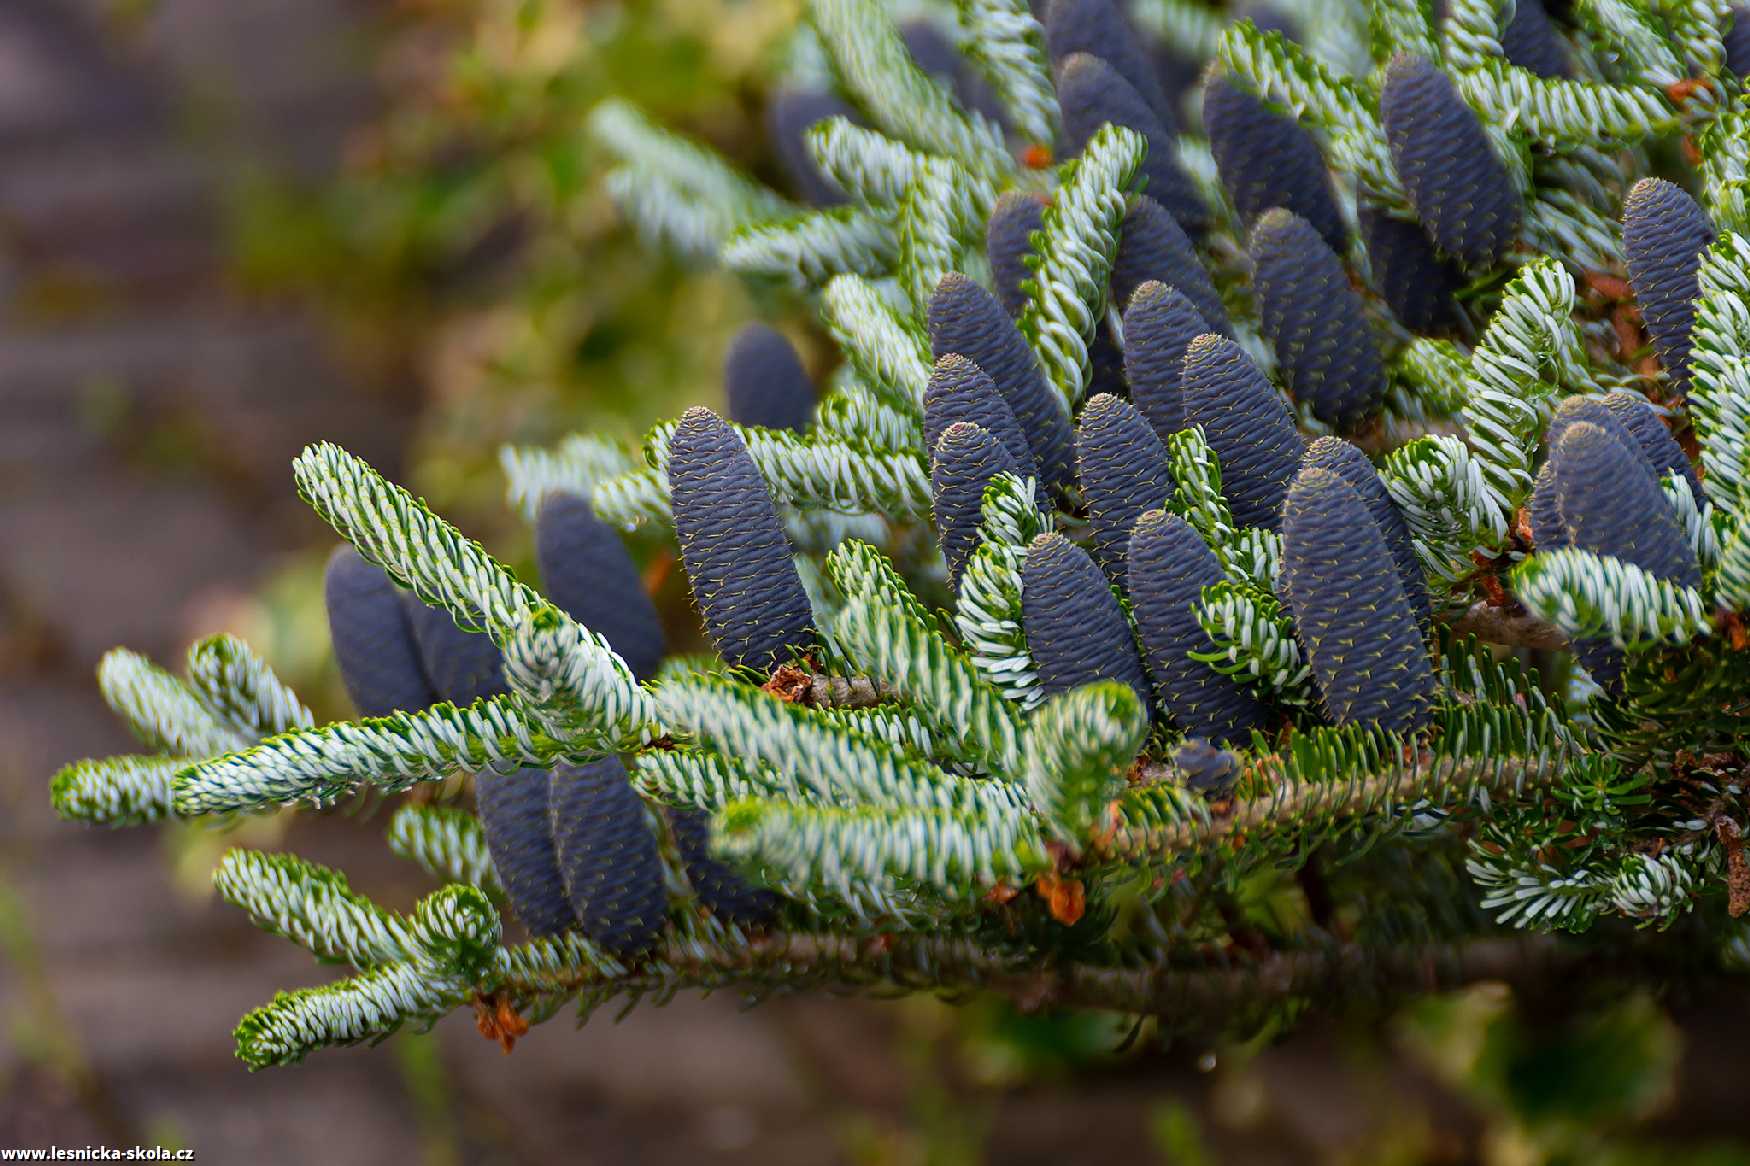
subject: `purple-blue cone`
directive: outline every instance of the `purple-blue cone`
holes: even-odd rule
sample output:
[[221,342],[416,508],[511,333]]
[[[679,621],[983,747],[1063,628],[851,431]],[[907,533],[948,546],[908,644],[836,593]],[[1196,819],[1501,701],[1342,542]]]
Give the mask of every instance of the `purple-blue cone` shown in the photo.
[[812,417],[817,393],[793,346],[783,334],[763,323],[753,322],[743,327],[736,335],[725,358],[724,377],[728,418],[739,425],[803,432]]
[[1109,122],[1132,130],[1146,138],[1147,152],[1138,175],[1146,181],[1141,189],[1165,208],[1189,235],[1200,237],[1210,226],[1210,213],[1193,183],[1176,161],[1173,134],[1151,111],[1148,102],[1106,60],[1083,53],[1074,53],[1060,62],[1057,86],[1063,124],[1063,149],[1066,157],[1080,154],[1094,134]]
[[1474,111],[1466,104],[1447,75],[1425,58],[1398,55],[1388,67],[1380,101],[1381,117],[1394,167],[1425,231],[1440,251],[1469,266],[1486,266],[1501,259],[1516,239],[1523,216],[1523,202]]
[[509,690],[504,674],[502,654],[495,643],[485,633],[463,631],[446,610],[426,605],[410,593],[403,593],[403,603],[424,670],[433,688],[442,699],[461,707],[481,698],[501,695]]
[[1311,223],[1334,252],[1343,253],[1349,240],[1324,158],[1313,136],[1291,116],[1276,112],[1221,71],[1211,71],[1204,85],[1203,120],[1224,189],[1247,227],[1272,207],[1284,207]]
[[1208,334],[1195,339],[1187,349],[1181,379],[1186,426],[1202,425],[1206,440],[1219,459],[1223,493],[1239,525],[1278,528],[1282,503],[1305,446],[1291,413],[1266,378],[1234,341]]
[[508,773],[482,772],[475,780],[476,805],[493,866],[517,915],[534,936],[557,935],[572,926],[575,918],[561,878],[551,827],[548,770],[526,766]]
[[1231,327],[1222,301],[1186,232],[1160,204],[1146,194],[1133,199],[1122,223],[1110,283],[1114,303],[1122,307],[1130,303],[1139,287],[1151,280],[1176,289],[1190,301],[1207,326],[1203,330],[1231,336]]
[[1170,132],[1178,130],[1175,112],[1154,68],[1143,39],[1114,0],[1051,0],[1043,21],[1048,54],[1055,69],[1061,70],[1070,56],[1083,53],[1103,60],[1139,95],[1159,123]]
[[551,833],[563,889],[583,936],[621,958],[632,959],[656,945],[666,921],[667,896],[659,851],[641,800],[633,790],[621,759],[611,756],[580,765],[561,763],[553,768],[550,781]]
[[956,422],[971,422],[984,428],[1007,449],[1023,477],[1037,477],[1037,467],[1032,451],[1012,411],[990,378],[972,361],[958,354],[950,353],[936,362],[924,393],[924,447],[933,453],[943,433]]
[[1660,363],[1679,392],[1687,389],[1699,271],[1705,252],[1714,240],[1714,229],[1706,213],[1685,191],[1665,179],[1647,178],[1636,182],[1625,199],[1622,218],[1623,247],[1630,284]]
[[618,532],[595,516],[587,499],[571,492],[551,492],[543,499],[535,523],[536,557],[545,594],[576,621],[605,638],[639,679],[653,676],[667,649],[660,617]]
[[1432,608],[1425,577],[1407,524],[1373,465],[1364,452],[1352,444],[1336,437],[1321,437],[1308,445],[1302,464],[1328,470],[1337,474],[1357,493],[1386,543],[1407,599],[1425,637],[1432,631]]
[[741,926],[762,926],[772,922],[781,901],[772,891],[751,883],[732,868],[711,856],[709,845],[710,817],[697,809],[669,806],[666,812],[688,879],[699,899],[714,915]]
[[1085,550],[1056,533],[1039,535],[1030,544],[1022,570],[1023,627],[1044,695],[1051,696],[1101,679],[1128,683],[1144,707],[1151,707],[1149,688],[1129,625],[1104,575]]
[[828,92],[811,89],[781,90],[772,100],[767,110],[768,132],[781,166],[802,198],[815,206],[826,207],[842,204],[848,200],[845,192],[819,169],[805,144],[804,135],[814,124],[835,117],[844,117],[854,122],[859,120],[847,104]]
[[1073,474],[1073,433],[1070,418],[1059,397],[1047,381],[1033,351],[995,297],[963,273],[951,273],[944,277],[932,296],[926,313],[934,360],[954,352],[978,365],[996,386],[1024,433],[1045,484],[1056,489],[1068,486]]
[[1092,528],[1096,558],[1113,582],[1125,588],[1125,561],[1132,527],[1143,512],[1165,506],[1176,488],[1169,467],[1167,450],[1143,416],[1130,403],[1105,393],[1090,398],[1082,410],[1077,433],[1078,477]]
[[1704,497],[1701,481],[1693,465],[1656,410],[1644,399],[1633,393],[1616,390],[1602,398],[1604,404],[1632,436],[1657,475],[1661,477],[1674,472],[1683,475],[1689,484],[1693,498],[1700,502]]
[[1395,317],[1409,330],[1425,333],[1449,327],[1459,319],[1456,293],[1466,285],[1462,270],[1450,260],[1441,256],[1420,226],[1391,215],[1362,197],[1357,206],[1358,226],[1375,285]]
[[1503,54],[1509,62],[1546,78],[1564,78],[1572,76],[1573,68],[1569,51],[1540,0],[1516,0],[1514,16],[1502,30],[1499,40]]
[[1153,281],[1138,288],[1123,316],[1126,343],[1124,355],[1131,400],[1162,442],[1186,426],[1181,379],[1185,353],[1193,339],[1211,331],[1191,301],[1178,289]]
[[1019,461],[991,432],[976,423],[963,421],[954,423],[945,430],[931,454],[932,517],[951,580],[956,586],[968,560],[977,547],[983,493],[998,473],[1024,473]]
[[324,596],[334,653],[344,685],[355,707],[363,716],[382,716],[398,710],[418,712],[439,700],[425,674],[403,604],[401,590],[376,566],[364,560],[351,546],[341,545],[332,553],[325,571]]
[[1203,588],[1223,581],[1225,574],[1210,548],[1184,519],[1160,509],[1143,514],[1133,526],[1129,548],[1129,581],[1132,609],[1156,692],[1172,721],[1189,734],[1223,743],[1248,741],[1251,731],[1264,723],[1268,714],[1263,705],[1238,682],[1188,655],[1192,651],[1207,651],[1212,646],[1195,615]]
[[1383,538],[1357,493],[1337,474],[1311,465],[1298,473],[1285,501],[1282,528],[1282,574],[1292,605],[1298,639],[1319,688],[1325,712],[1337,725],[1370,725],[1404,735],[1428,723],[1437,689],[1426,645]]
[[1011,317],[1019,317],[1028,299],[1021,285],[1033,277],[1025,259],[1032,253],[1031,234],[1041,230],[1045,204],[1039,195],[1021,191],[1009,191],[999,197],[988,220],[986,233],[987,253],[997,294],[1004,308]]
[[1274,208],[1258,219],[1250,235],[1249,251],[1254,267],[1253,285],[1264,335],[1269,339],[1290,392],[1322,422],[1341,429],[1352,429],[1377,412],[1388,388],[1383,364],[1362,304],[1340,260],[1310,224],[1285,209]]
[[726,663],[766,673],[815,643],[811,608],[792,557],[792,549],[763,480],[742,438],[711,410],[696,406],[685,411],[671,439],[668,473],[672,509],[681,559],[707,634]]

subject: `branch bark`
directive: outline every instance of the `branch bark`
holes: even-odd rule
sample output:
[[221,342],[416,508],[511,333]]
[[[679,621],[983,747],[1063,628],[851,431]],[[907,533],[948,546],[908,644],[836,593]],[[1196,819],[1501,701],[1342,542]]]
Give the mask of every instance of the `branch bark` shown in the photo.
[[1565,650],[1570,646],[1566,635],[1557,628],[1534,617],[1517,604],[1507,607],[1498,607],[1479,601],[1458,616],[1442,618],[1457,632],[1476,635],[1484,641],[1501,645],[1550,650]]
[[1310,996],[1326,1009],[1455,988],[1478,982],[1536,980],[1571,973],[1583,963],[1590,974],[1598,968],[1598,950],[1544,936],[1521,936],[1386,948],[1339,943],[1254,957],[1231,955],[1206,956],[1191,964],[1162,961],[1143,966],[1113,967],[1074,962],[1040,965],[1037,955],[994,952],[965,939],[919,934],[888,935],[879,940],[809,933],[777,933],[743,948],[672,944],[659,952],[662,971],[608,980],[584,968],[504,985],[518,991],[558,995],[593,990],[608,994],[670,993],[677,988],[739,988],[758,993],[797,990],[875,994],[921,990],[952,995],[982,990],[996,992],[1031,1010],[1052,1007],[1101,1009],[1156,1017],[1177,1031],[1213,1031],[1232,1019],[1293,997]]

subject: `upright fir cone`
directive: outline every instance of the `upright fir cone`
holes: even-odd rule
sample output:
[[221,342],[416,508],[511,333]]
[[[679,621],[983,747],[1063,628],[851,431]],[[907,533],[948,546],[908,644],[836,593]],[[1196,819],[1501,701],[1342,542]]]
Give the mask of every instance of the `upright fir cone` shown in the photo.
[[502,653],[490,637],[482,633],[462,630],[447,610],[424,604],[410,593],[402,593],[402,602],[425,673],[439,697],[461,707],[483,698],[501,695],[509,690],[504,674]]
[[1293,416],[1264,375],[1234,341],[1207,334],[1194,339],[1187,349],[1181,377],[1186,426],[1200,425],[1219,462],[1224,495],[1238,524],[1276,529],[1280,525],[1282,501],[1295,474],[1304,446]]
[[984,491],[997,474],[1006,472],[1026,476],[1020,461],[988,430],[973,422],[959,421],[947,427],[931,454],[932,510],[938,540],[948,567],[950,580],[957,586],[961,573],[979,543],[978,532]]
[[1310,224],[1285,209],[1273,208],[1260,217],[1251,232],[1249,250],[1254,266],[1254,286],[1263,332],[1270,341],[1291,393],[1323,423],[1347,429],[1355,427],[1380,409],[1387,387],[1383,365],[1360,299],[1351,286],[1342,263]]
[[348,694],[360,715],[375,717],[398,711],[419,711],[439,700],[424,672],[399,589],[380,568],[364,560],[352,547],[343,544],[332,553],[325,569],[324,596],[334,654]]
[[1501,260],[1517,236],[1524,206],[1501,159],[1495,153],[1475,112],[1463,100],[1447,75],[1427,59],[1399,54],[1388,67],[1379,106],[1394,167],[1425,230],[1440,251],[1469,266],[1485,266]]
[[1147,194],[1134,198],[1122,223],[1110,283],[1113,302],[1121,307],[1129,304],[1142,284],[1154,281],[1176,289],[1192,303],[1206,324],[1205,331],[1231,336],[1231,327],[1222,302],[1189,237],[1168,212]]
[[772,891],[752,884],[733,869],[711,856],[709,844],[709,816],[693,808],[669,806],[665,809],[689,882],[701,902],[716,916],[743,927],[768,925],[773,919],[781,901]]
[[812,418],[817,394],[793,346],[783,335],[766,324],[755,322],[744,326],[733,340],[725,360],[724,377],[729,419],[740,425],[803,432]]
[[548,770],[525,766],[508,773],[482,772],[475,780],[476,805],[493,866],[518,917],[534,936],[554,936],[573,926],[575,918],[562,881],[551,826]]
[[1706,249],[1712,245],[1716,234],[1706,213],[1684,190],[1664,179],[1646,178],[1637,182],[1626,197],[1622,217],[1623,247],[1628,269],[1629,281],[1660,362],[1677,392],[1687,391],[1696,298],[1700,292],[1698,274]]
[[1577,421],[1567,426],[1556,441],[1550,458],[1556,490],[1556,504],[1571,545],[1596,554],[1611,556],[1638,566],[1660,578],[1688,587],[1700,587],[1700,571],[1693,547],[1636,444],[1625,444],[1624,437],[1592,423]]
[[1177,117],[1145,47],[1145,42],[1115,0],[1050,0],[1043,21],[1047,50],[1054,69],[1061,71],[1071,55],[1084,54],[1103,60],[1141,97],[1154,117],[1167,131],[1177,131]]
[[1373,725],[1403,735],[1424,727],[1431,714],[1437,687],[1426,645],[1385,541],[1359,496],[1337,473],[1311,465],[1298,473],[1285,501],[1282,529],[1282,575],[1291,600],[1298,637],[1319,689],[1326,714],[1338,725]]
[[1046,697],[1098,680],[1114,680],[1130,685],[1145,708],[1150,705],[1147,683],[1128,621],[1105,577],[1085,550],[1056,533],[1041,534],[1030,543],[1022,571],[1023,629]]
[[1633,393],[1618,390],[1602,397],[1604,404],[1633,437],[1657,475],[1662,477],[1670,473],[1680,473],[1688,482],[1693,498],[1699,503],[1704,497],[1701,481],[1693,465],[1656,410],[1644,399]]
[[581,624],[605,638],[640,680],[653,676],[667,649],[661,619],[618,532],[595,516],[588,500],[577,494],[557,490],[545,496],[538,511],[535,527],[536,558],[546,596]]
[[1126,554],[1133,525],[1143,512],[1165,506],[1176,488],[1169,467],[1167,451],[1151,427],[1131,404],[1106,393],[1093,396],[1082,409],[1077,437],[1078,476],[1093,531],[1096,557],[1109,577],[1122,588],[1126,586]]
[[1573,68],[1569,51],[1540,0],[1516,0],[1513,17],[1502,30],[1499,41],[1503,54],[1509,62],[1546,78],[1566,78],[1572,76]]
[[831,93],[814,89],[786,89],[778,92],[769,105],[767,113],[768,134],[783,169],[802,198],[818,207],[830,207],[847,202],[847,195],[835,182],[821,171],[805,144],[805,132],[819,122],[835,117],[843,117],[853,122],[861,121],[849,106]]
[[811,608],[792,557],[792,550],[765,484],[741,437],[708,408],[692,407],[683,414],[671,441],[668,475],[675,528],[682,562],[709,638],[727,663],[766,673],[815,642]]
[[1642,452],[1639,441],[1629,430],[1622,417],[1600,398],[1572,396],[1563,399],[1555,411],[1545,433],[1544,444],[1552,454],[1568,427],[1576,423],[1584,422],[1598,426],[1617,440],[1623,449],[1637,456],[1624,463],[1630,464],[1656,482],[1659,474]]
[[1141,516],[1133,527],[1128,551],[1130,591],[1133,613],[1160,703],[1176,725],[1193,737],[1205,737],[1220,743],[1246,743],[1252,730],[1261,727],[1269,717],[1266,708],[1240,683],[1188,655],[1192,651],[1207,651],[1211,645],[1195,614],[1203,588],[1223,581],[1224,572],[1210,549],[1187,521],[1164,510],[1153,510]]
[[1463,273],[1452,261],[1441,256],[1420,225],[1395,217],[1362,196],[1357,204],[1358,226],[1376,287],[1395,317],[1409,330],[1424,333],[1452,326],[1459,319],[1456,293],[1466,285]]
[[1031,236],[1042,229],[1045,203],[1041,195],[1023,191],[1009,191],[999,197],[988,220],[986,234],[987,250],[997,294],[1004,308],[1011,317],[1019,318],[1029,298],[1021,285],[1033,277],[1025,259],[1032,254]]
[[621,759],[611,756],[580,765],[562,762],[553,769],[550,782],[551,833],[563,889],[583,936],[620,958],[629,960],[645,953],[657,943],[666,921],[667,896],[659,851],[641,800],[633,790]]
[[1202,117],[1221,181],[1241,220],[1247,228],[1273,207],[1286,208],[1310,223],[1333,251],[1342,254],[1348,247],[1347,233],[1322,152],[1309,132],[1292,117],[1272,110],[1218,67],[1211,69],[1204,83]]
[[1126,372],[1132,401],[1163,443],[1186,425],[1181,379],[1185,353],[1193,339],[1211,331],[1191,301],[1177,289],[1154,281],[1138,288],[1123,316]]
[[[1654,478],[1644,455],[1624,427],[1609,428],[1584,419],[1566,423],[1552,443],[1550,456],[1537,481],[1530,504],[1534,541],[1541,551],[1570,546],[1632,563],[1661,578],[1689,586],[1699,586],[1700,572],[1692,546]],[[1620,691],[1626,655],[1605,637],[1577,640],[1572,646],[1576,658],[1598,684],[1613,692]]]
[[1148,196],[1160,203],[1189,235],[1200,238],[1210,225],[1210,213],[1190,179],[1178,163],[1174,151],[1175,135],[1155,116],[1147,101],[1107,60],[1084,53],[1072,53],[1059,64],[1057,88],[1063,123],[1063,142],[1066,155],[1079,154],[1098,130],[1109,123],[1133,130],[1147,139],[1148,150],[1139,172]]
[[1355,491],[1384,539],[1419,628],[1425,637],[1432,634],[1432,608],[1424,574],[1408,526],[1370,460],[1359,448],[1336,437],[1322,437],[1309,444],[1302,462],[1303,467],[1316,467],[1336,473]]
[[924,394],[924,447],[933,453],[943,433],[953,424],[964,421],[979,425],[997,439],[1011,454],[1023,477],[1038,477],[1037,468],[1031,447],[1012,411],[990,378],[973,362],[958,354],[950,353],[937,360]]
[[1735,76],[1741,78],[1750,77],[1750,5],[1731,5],[1726,18],[1727,24],[1723,39],[1724,43],[1724,63],[1727,70]]
[[928,305],[927,320],[935,360],[952,353],[962,355],[980,368],[997,387],[1026,436],[1045,484],[1054,488],[1068,487],[1073,475],[1072,455],[1073,433],[1069,415],[1046,379],[1033,351],[994,296],[962,273],[950,273],[940,282]]

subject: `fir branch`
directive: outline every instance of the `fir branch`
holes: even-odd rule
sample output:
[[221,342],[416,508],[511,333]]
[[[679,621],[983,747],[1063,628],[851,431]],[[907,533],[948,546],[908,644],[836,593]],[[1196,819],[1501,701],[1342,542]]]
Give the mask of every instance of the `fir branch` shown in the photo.
[[306,447],[293,464],[299,494],[369,561],[383,568],[396,583],[414,592],[423,602],[447,609],[462,629],[484,631],[502,645],[544,601],[475,541],[467,538],[402,488],[389,482],[363,461],[335,445],[324,442]]
[[361,970],[415,957],[420,947],[412,923],[352,892],[344,874],[291,855],[232,849],[222,857],[214,875],[214,886],[224,900],[250,913],[257,925],[307,948],[320,959],[347,962]]
[[1505,538],[1514,512],[1532,485],[1531,463],[1540,437],[1553,412],[1553,400],[1559,388],[1589,389],[1591,380],[1579,335],[1571,320],[1575,295],[1572,277],[1553,259],[1541,258],[1524,266],[1506,290],[1500,306],[1472,354],[1463,418],[1472,440],[1472,449],[1488,488],[1486,521],[1475,526],[1495,541]]
[[[229,753],[179,771],[174,780],[174,811],[189,816],[261,809],[302,800],[321,807],[367,784],[393,793],[422,781],[439,780],[457,768],[471,772],[550,764],[573,754],[570,746],[543,733],[518,696],[510,695],[482,699],[462,709],[444,702],[413,714],[405,712],[287,733],[240,752]],[[595,751],[585,747],[578,755],[585,759]]]
[[900,254],[899,236],[891,214],[855,207],[843,206],[801,212],[784,218],[756,220],[738,227],[723,243],[722,259],[726,267],[743,274],[781,279],[799,291],[817,287],[836,275],[849,273],[877,278],[891,271]]
[[1060,125],[1060,113],[1046,52],[1043,31],[1025,0],[955,0],[965,55],[991,86],[1016,132],[1029,142],[1050,146],[1056,139]]
[[944,161],[927,160],[903,192],[899,205],[898,226],[900,239],[899,276],[917,318],[925,318],[931,297],[943,278],[956,268],[962,251],[956,240],[956,230],[964,230],[965,223],[956,210],[958,175]]
[[1049,528],[1034,500],[1035,482],[1002,473],[985,489],[979,544],[960,575],[953,620],[975,670],[1008,699],[1030,710],[1043,698],[1039,676],[1028,646],[1023,624],[1021,571],[1029,541]]
[[1690,411],[1700,443],[1705,488],[1716,505],[1738,514],[1750,513],[1750,355],[1750,240],[1735,231],[1726,231],[1708,251],[1698,272],[1699,296],[1692,333]]
[[1454,79],[1460,93],[1486,122],[1514,126],[1535,143],[1557,152],[1604,145],[1631,145],[1649,137],[1669,132],[1676,124],[1675,112],[1659,91],[1562,78],[1543,78],[1500,57],[1485,57],[1472,66],[1457,70]]
[[1087,390],[1092,373],[1087,348],[1106,309],[1109,277],[1126,208],[1126,198],[1148,147],[1140,133],[1108,124],[1094,134],[1078,159],[1065,165],[1054,203],[1045,210],[1030,294],[1018,322],[1067,408],[1073,410]]
[[391,852],[418,865],[439,879],[480,887],[496,894],[502,892],[479,820],[474,814],[462,808],[430,804],[407,804],[398,808],[390,820],[386,838]]
[[869,282],[854,275],[841,275],[829,280],[822,292],[822,315],[829,332],[866,383],[887,402],[921,418],[923,397],[933,365],[928,338],[908,319],[900,315]]
[[859,203],[898,209],[906,199],[909,190],[926,179],[942,187],[941,207],[948,227],[960,240],[978,239],[997,194],[990,176],[965,168],[952,158],[921,153],[876,131],[858,126],[843,117],[834,117],[812,126],[805,135],[805,144],[822,172]]
[[1373,94],[1349,77],[1340,76],[1277,30],[1260,30],[1248,17],[1233,24],[1220,36],[1217,57],[1246,88],[1271,104],[1318,129],[1325,136],[1332,166],[1356,177],[1383,204],[1398,207],[1409,205],[1393,164]]
[[241,1020],[234,1034],[238,1057],[252,1070],[294,1064],[321,1048],[384,1040],[409,1022],[423,1029],[464,1002],[472,987],[457,976],[434,976],[430,968],[414,963],[395,963],[378,967],[338,983],[277,993],[270,1003],[252,1011]]
[[615,98],[600,102],[589,114],[588,131],[597,144],[619,159],[661,179],[705,206],[724,208],[743,221],[772,217],[784,212],[788,203],[774,192],[736,170],[718,154],[661,127],[631,103]]
[[672,519],[666,476],[648,467],[640,467],[602,480],[595,485],[590,495],[592,510],[602,521],[630,532],[649,521],[671,526]]
[[50,791],[53,807],[62,819],[114,826],[145,824],[173,816],[172,781],[174,774],[195,762],[188,757],[124,755],[73,762],[59,770],[53,777]]
[[834,621],[833,633],[846,657],[875,681],[909,701],[939,739],[956,742],[959,756],[999,776],[1015,772],[1018,766],[1018,725],[1007,703],[934,628],[898,608],[863,596],[850,601]]
[[205,704],[245,740],[253,740],[298,728],[310,727],[314,722],[312,713],[245,642],[229,634],[219,634],[198,641],[189,649],[187,669],[190,684]]
[[1022,880],[1046,868],[1047,860],[1031,820],[1017,813],[997,814],[943,807],[893,806],[821,807],[755,800],[731,804],[718,813],[712,825],[719,849],[730,857],[780,870],[792,884],[825,887],[851,900],[874,891],[893,896],[906,883],[926,885],[948,899],[973,899],[1003,881]]
[[561,492],[589,497],[600,483],[634,468],[634,458],[618,442],[593,434],[575,433],[564,438],[556,448],[504,445],[499,450],[499,463],[506,482],[506,502],[528,521],[533,522],[543,499],[548,493]]
[[204,703],[189,684],[163,670],[142,655],[118,647],[104,654],[98,669],[98,685],[107,704],[148,747],[200,758],[236,749],[247,743],[246,738]]
[[1225,581],[1203,589],[1202,600],[1197,609],[1197,620],[1212,644],[1208,650],[1190,652],[1191,657],[1209,665],[1217,671],[1260,688],[1265,695],[1288,704],[1303,705],[1312,703],[1311,668],[1305,664],[1291,622],[1274,595],[1253,584]]
[[841,806],[934,807],[973,811],[1010,811],[1016,804],[1015,796],[1002,785],[951,775],[928,762],[907,755],[886,741],[861,733],[830,712],[800,706],[723,678],[680,678],[657,689],[656,700],[673,731],[694,736],[721,753],[746,763],[761,762],[779,771],[820,804]]
[[1514,593],[1532,614],[1553,624],[1573,639],[1604,635],[1621,648],[1638,649],[1665,643],[1679,644],[1709,631],[1711,621],[1699,591],[1659,578],[1632,563],[1570,547],[1539,552],[1513,567],[1508,578]]
[[1078,849],[1104,823],[1105,810],[1124,789],[1126,775],[1148,731],[1148,714],[1128,684],[1104,681],[1072,689],[1047,700],[1029,719],[1024,743],[1026,788],[1030,800],[1043,816],[1047,829],[1058,839]]
[[[850,515],[874,513],[896,518],[924,518],[930,513],[930,484],[924,459],[910,450],[881,450],[863,443],[826,438],[818,434],[805,437],[789,431],[731,425],[741,438],[777,504],[822,509]],[[645,451],[652,468],[666,475],[669,442],[679,422],[669,421],[656,426],[647,438]]]
[[1014,169],[999,128],[978,114],[965,112],[913,62],[885,9],[875,0],[811,0],[807,11],[840,81],[881,131],[920,150],[962,160],[967,165],[995,177]]

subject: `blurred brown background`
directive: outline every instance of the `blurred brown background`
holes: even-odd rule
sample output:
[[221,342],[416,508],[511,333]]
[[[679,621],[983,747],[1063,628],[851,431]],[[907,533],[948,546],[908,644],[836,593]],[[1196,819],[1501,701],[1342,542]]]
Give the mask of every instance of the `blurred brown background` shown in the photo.
[[1636,1130],[1618,1161],[1739,1161],[1741,1040],[1713,1005],[1686,1004],[1681,1029],[1641,1003],[1626,1026],[1579,1034],[1633,1052],[1635,1073],[1553,1110],[1558,1137],[1477,1082],[1483,1037],[1506,1006],[1485,993],[1423,1019],[1345,1031],[1316,1026],[1275,1047],[1116,1050],[1124,1033],[1097,1017],[1034,1021],[989,1003],[777,1001],[748,1014],[724,997],[537,1029],[507,1058],[461,1017],[383,1048],[325,1052],[298,1068],[248,1075],[231,1056],[230,1027],[278,988],[322,981],[330,973],[212,900],[207,875],[224,844],[284,847],[345,868],[359,887],[401,906],[428,888],[382,848],[379,823],[346,816],[251,824],[232,840],[187,830],[98,832],[55,821],[45,791],[59,764],[130,747],[92,682],[98,655],[121,643],[175,666],[190,638],[220,629],[244,633],[328,715],[339,715],[314,582],[329,535],[292,495],[288,461],[310,439],[335,439],[420,490],[513,558],[524,536],[498,499],[492,457],[500,439],[548,440],[585,419],[630,433],[679,402],[708,398],[725,337],[759,307],[724,276],[675,270],[629,244],[580,175],[526,196],[531,161],[549,165],[594,94],[642,84],[641,98],[770,173],[755,85],[794,6],[677,0],[608,11],[605,5],[367,0],[0,0],[0,1147],[158,1142],[195,1148],[202,1162],[737,1162],[758,1163],[1562,1161],[1597,1128]]

